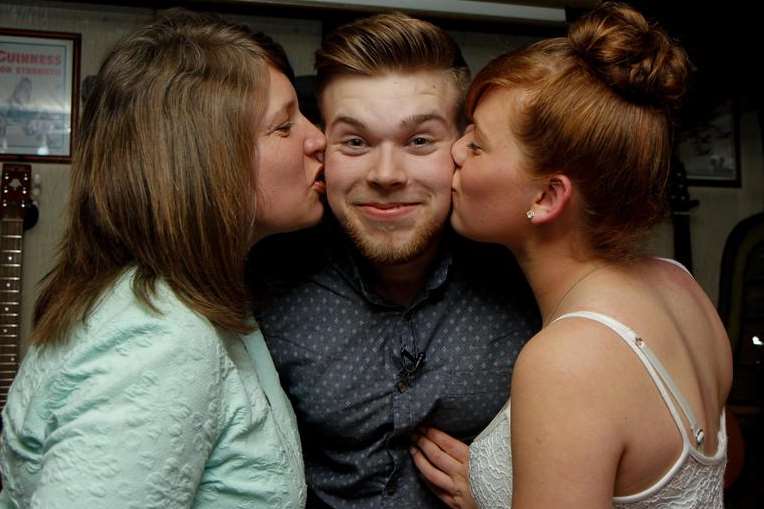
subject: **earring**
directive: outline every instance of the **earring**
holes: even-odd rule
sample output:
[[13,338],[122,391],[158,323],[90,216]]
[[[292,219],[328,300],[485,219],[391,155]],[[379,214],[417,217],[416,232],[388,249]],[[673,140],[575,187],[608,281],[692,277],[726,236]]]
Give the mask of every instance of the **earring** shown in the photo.
[[535,217],[535,213],[533,209],[531,209],[526,212],[526,217],[530,220],[531,220]]

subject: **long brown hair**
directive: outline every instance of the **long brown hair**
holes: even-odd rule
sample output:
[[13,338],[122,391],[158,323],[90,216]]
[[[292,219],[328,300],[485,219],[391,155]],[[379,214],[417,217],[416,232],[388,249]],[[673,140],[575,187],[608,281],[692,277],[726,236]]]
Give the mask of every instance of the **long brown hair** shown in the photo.
[[216,17],[173,9],[156,21],[132,34],[116,45],[100,68],[84,110],[73,161],[68,221],[55,266],[47,276],[35,309],[32,342],[43,344],[63,340],[76,322],[86,319],[101,295],[129,268],[135,267],[133,290],[139,300],[154,310],[150,299],[159,278],[166,282],[180,300],[218,327],[239,332],[250,331],[248,295],[244,283],[244,261],[251,244],[255,205],[255,139],[268,88],[268,55],[245,27],[230,24]]
[[544,40],[523,49],[500,56],[478,73],[467,95],[468,114],[472,114],[482,96],[492,89],[515,90],[519,116],[513,124],[507,126],[520,141],[531,171],[543,176],[561,171],[575,182],[584,202],[583,213],[586,229],[594,252],[606,258],[619,259],[636,255],[638,243],[655,223],[663,218],[666,205],[665,195],[672,145],[672,115],[685,91],[689,62],[683,49],[659,27],[649,24],[641,14],[625,5],[608,1],[571,26],[567,37]]

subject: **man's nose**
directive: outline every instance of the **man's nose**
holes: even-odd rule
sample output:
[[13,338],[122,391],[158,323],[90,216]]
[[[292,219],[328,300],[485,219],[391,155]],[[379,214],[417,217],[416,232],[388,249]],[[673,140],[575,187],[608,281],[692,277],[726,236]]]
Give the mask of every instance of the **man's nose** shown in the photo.
[[387,146],[380,146],[378,156],[369,170],[367,177],[367,181],[372,185],[384,187],[398,187],[403,186],[407,182],[408,176],[405,167],[397,153],[395,147]]

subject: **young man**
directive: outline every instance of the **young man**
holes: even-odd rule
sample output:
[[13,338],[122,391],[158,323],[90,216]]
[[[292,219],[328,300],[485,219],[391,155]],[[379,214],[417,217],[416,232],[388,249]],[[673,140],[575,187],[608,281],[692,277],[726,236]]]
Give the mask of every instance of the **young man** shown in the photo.
[[[470,75],[457,44],[442,30],[429,23],[400,14],[387,14],[364,19],[338,29],[325,40],[316,57],[319,101],[327,137],[325,168],[328,201],[333,213],[310,246],[291,241],[291,253],[282,249],[276,256],[284,268],[255,312],[299,421],[309,487],[309,508],[434,508],[443,506],[416,473],[409,451],[413,433],[423,424],[436,426],[468,442],[488,424],[507,399],[512,365],[524,341],[533,334],[538,325],[534,299],[507,253],[456,238],[448,227],[453,166],[450,147],[460,134],[463,94]],[[269,272],[268,255],[257,255],[258,272]]]

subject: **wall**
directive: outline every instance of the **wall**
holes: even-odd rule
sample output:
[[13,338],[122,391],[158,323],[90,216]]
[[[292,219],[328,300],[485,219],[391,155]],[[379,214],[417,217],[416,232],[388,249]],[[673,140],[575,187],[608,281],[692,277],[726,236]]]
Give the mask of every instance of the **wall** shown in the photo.
[[[690,214],[691,237],[694,272],[695,277],[714,302],[718,302],[718,294],[721,260],[726,239],[736,224],[753,214],[764,211],[764,152],[761,140],[760,126],[755,111],[741,114],[740,125],[740,165],[742,186],[738,188],[704,187],[689,187],[690,198],[699,200],[700,204]],[[673,256],[673,234],[670,224],[664,224],[657,228],[651,240],[651,251],[660,256]]]
[[761,142],[760,126],[755,111],[741,114],[740,133],[741,173],[742,188],[691,187],[690,192],[691,196],[700,201],[700,206],[691,216],[692,242],[696,276],[701,284],[716,302],[718,298],[719,269],[725,240],[735,225],[742,220],[756,213],[764,211],[764,154]]
[[460,46],[464,57],[469,66],[473,76],[493,58],[503,53],[532,42],[538,38],[527,36],[517,36],[493,33],[484,33],[464,31],[449,30],[449,33]]

